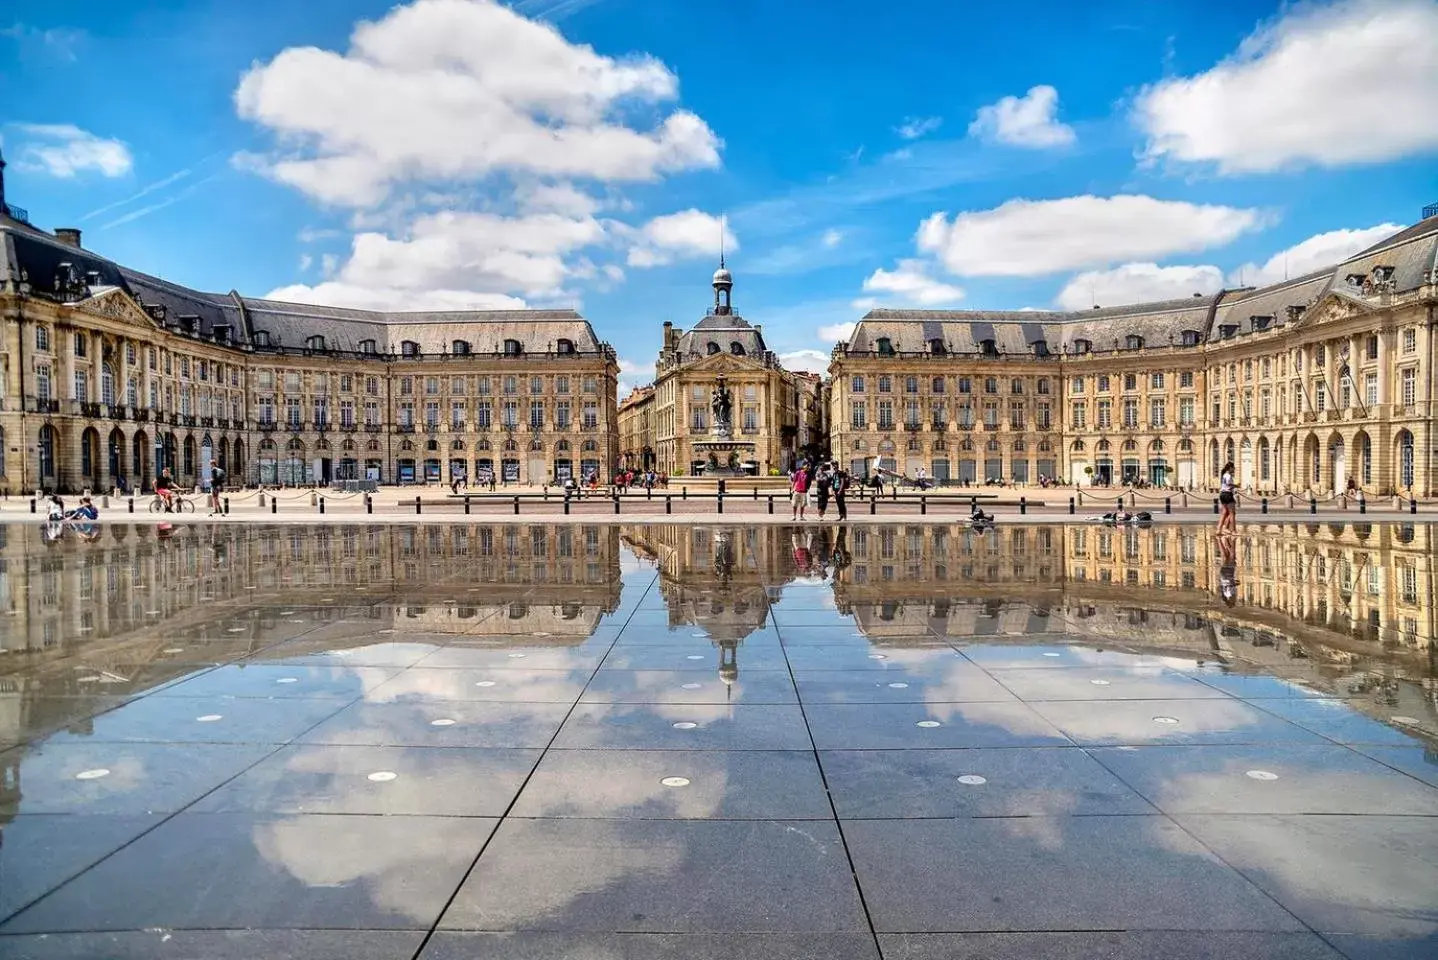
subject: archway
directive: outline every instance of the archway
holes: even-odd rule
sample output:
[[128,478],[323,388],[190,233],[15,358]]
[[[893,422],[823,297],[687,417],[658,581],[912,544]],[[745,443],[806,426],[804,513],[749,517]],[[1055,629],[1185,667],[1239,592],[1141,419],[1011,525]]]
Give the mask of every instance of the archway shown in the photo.
[[1239,446],[1238,477],[1240,488],[1253,489],[1255,481],[1255,466],[1253,445],[1250,439],[1244,438]]
[[1346,489],[1347,469],[1345,445],[1341,435],[1334,433],[1330,438],[1328,445],[1328,461],[1330,482],[1330,489],[1335,493]]
[[1271,490],[1273,477],[1272,462],[1272,453],[1269,440],[1265,437],[1260,437],[1257,445],[1258,461],[1258,472],[1259,486],[1265,490]]
[[107,445],[107,466],[110,482],[123,490],[128,488],[125,465],[125,443],[122,431],[117,427],[110,432]]
[[1395,439],[1396,464],[1397,472],[1396,480],[1398,489],[1405,492],[1411,490],[1415,483],[1415,451],[1413,434],[1406,429],[1400,431]]
[[1163,487],[1167,485],[1169,473],[1165,444],[1161,439],[1155,439],[1149,445],[1147,462],[1148,482],[1154,487]]
[[40,488],[54,489],[56,475],[55,457],[58,440],[55,428],[49,424],[45,424],[40,427],[37,439],[37,455],[38,477]]
[[1321,485],[1321,461],[1320,444],[1316,435],[1311,433],[1305,438],[1303,457],[1305,486],[1316,489]]
[[93,427],[87,427],[82,433],[81,437],[80,452],[81,456],[80,473],[83,486],[92,490],[98,487],[98,482],[100,463],[100,448],[98,431]]
[[1177,483],[1180,488],[1191,489],[1195,486],[1197,472],[1194,443],[1191,439],[1186,438],[1179,440],[1178,451],[1177,474]]
[[138,430],[131,439],[131,465],[130,476],[132,477],[133,489],[139,490],[144,488],[151,475],[150,462],[150,441],[147,434],[144,430]]
[[1354,437],[1354,453],[1356,460],[1355,466],[1358,483],[1364,487],[1372,486],[1372,446],[1371,439],[1365,431],[1359,431]]
[[232,450],[232,460],[226,464],[225,468],[236,483],[245,482],[246,472],[245,446],[243,440],[237,438],[234,442]]

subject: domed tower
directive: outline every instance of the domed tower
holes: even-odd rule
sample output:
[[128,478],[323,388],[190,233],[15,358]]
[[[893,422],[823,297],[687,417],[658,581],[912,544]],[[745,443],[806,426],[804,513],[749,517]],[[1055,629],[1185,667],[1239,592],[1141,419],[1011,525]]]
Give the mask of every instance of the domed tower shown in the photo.
[[712,283],[715,295],[713,312],[715,315],[726,316],[732,314],[731,296],[733,281],[732,275],[725,265],[722,253],[719,269],[713,274]]

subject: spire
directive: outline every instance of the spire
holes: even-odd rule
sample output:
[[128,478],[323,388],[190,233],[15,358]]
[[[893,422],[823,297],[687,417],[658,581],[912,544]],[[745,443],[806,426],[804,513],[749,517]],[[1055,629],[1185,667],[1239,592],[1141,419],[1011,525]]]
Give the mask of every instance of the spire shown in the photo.
[[[719,224],[720,228],[720,236],[719,240],[720,252],[720,270],[725,269],[725,235],[726,215],[721,213]],[[3,158],[0,158],[0,169],[3,169]]]
[[8,214],[5,198],[4,173],[6,165],[3,155],[3,150],[0,150],[0,218]]

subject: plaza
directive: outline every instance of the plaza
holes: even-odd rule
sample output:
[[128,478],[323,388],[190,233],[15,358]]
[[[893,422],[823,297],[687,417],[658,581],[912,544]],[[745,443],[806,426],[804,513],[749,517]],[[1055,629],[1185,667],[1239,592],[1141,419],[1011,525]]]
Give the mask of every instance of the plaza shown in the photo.
[[1438,945],[1438,800],[1433,526],[1349,519],[1245,526],[1229,541],[1192,522],[1134,528],[1007,522],[983,532],[940,521],[821,525],[506,520],[122,523],[48,540],[35,522],[0,525],[0,610],[0,953],[12,958],[554,958],[851,958],[1028,957],[1421,958]]

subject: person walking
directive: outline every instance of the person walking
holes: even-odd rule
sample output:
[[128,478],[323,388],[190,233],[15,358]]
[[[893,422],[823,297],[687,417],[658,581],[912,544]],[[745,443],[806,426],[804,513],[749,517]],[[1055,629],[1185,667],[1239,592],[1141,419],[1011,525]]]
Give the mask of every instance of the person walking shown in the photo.
[[1220,512],[1217,528],[1219,534],[1236,534],[1236,511],[1237,501],[1233,461],[1229,461],[1223,467],[1220,474],[1219,494]]
[[221,498],[225,487],[226,473],[213,458],[210,463],[210,517],[222,513]]
[[806,464],[801,463],[790,477],[792,517],[792,521],[801,521],[805,519],[810,481],[810,474]]
[[829,466],[826,462],[817,468],[813,485],[818,516],[819,521],[824,521],[832,489],[832,477]]
[[842,523],[847,522],[847,509],[846,498],[849,482],[848,473],[841,469],[837,461],[832,464],[831,482],[832,492],[838,514],[838,521]]

